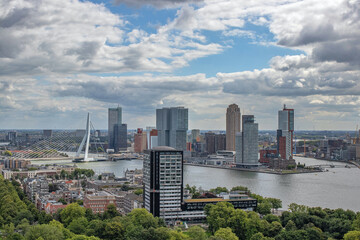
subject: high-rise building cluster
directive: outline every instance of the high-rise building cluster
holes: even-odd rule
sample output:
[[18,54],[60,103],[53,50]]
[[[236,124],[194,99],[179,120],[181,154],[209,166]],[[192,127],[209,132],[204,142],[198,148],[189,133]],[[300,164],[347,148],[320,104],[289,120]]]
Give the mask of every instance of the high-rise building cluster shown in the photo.
[[[258,135],[259,127],[254,115],[242,115],[239,106],[234,103],[229,105],[226,111],[226,132],[220,131],[208,131],[202,134],[199,129],[192,129],[190,134],[188,134],[188,109],[183,107],[172,107],[156,109],[156,127],[146,127],[146,130],[138,128],[133,136],[133,151],[137,153],[142,153],[146,150],[159,146],[166,146],[171,147],[179,151],[184,151],[185,157],[209,157],[205,160],[205,164],[233,164],[237,167],[247,168],[259,166],[259,152]],[[294,116],[294,109],[290,109],[285,107],[278,112],[277,149],[262,149],[260,152],[260,163],[270,163],[269,166],[282,167],[293,163]],[[109,148],[115,149],[115,152],[126,150],[127,146],[127,125],[122,123],[122,110],[120,106],[116,108],[109,108]]]

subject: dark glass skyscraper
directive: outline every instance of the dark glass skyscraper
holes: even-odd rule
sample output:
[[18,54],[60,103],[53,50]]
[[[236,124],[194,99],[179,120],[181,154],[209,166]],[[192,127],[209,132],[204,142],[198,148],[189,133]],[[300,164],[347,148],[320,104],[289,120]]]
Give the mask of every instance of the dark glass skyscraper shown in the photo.
[[116,152],[123,151],[127,150],[127,124],[115,124],[114,127],[114,149]]
[[[114,133],[115,129],[115,125],[118,125],[117,129],[119,129],[121,128],[122,120],[122,108],[120,107],[116,107],[118,108],[109,108],[108,111],[108,148],[116,150],[120,146],[116,146],[115,143],[116,142],[118,143],[119,141],[115,141],[115,135]],[[119,136],[119,134],[116,135]]]
[[169,146],[174,148],[178,150],[186,151],[186,141],[188,126],[188,109],[183,107],[173,107],[169,108],[156,109],[156,128],[158,131],[158,146]]

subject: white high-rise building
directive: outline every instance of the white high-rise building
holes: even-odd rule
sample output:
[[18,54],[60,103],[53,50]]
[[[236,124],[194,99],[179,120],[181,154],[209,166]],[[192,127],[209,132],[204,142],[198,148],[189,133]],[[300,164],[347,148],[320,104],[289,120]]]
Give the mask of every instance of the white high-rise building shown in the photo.
[[144,205],[146,209],[156,217],[162,218],[167,222],[178,219],[181,212],[181,206],[183,195],[183,151],[179,151],[173,148],[165,146],[160,146],[152,149],[144,160],[144,174],[143,178],[144,186]]

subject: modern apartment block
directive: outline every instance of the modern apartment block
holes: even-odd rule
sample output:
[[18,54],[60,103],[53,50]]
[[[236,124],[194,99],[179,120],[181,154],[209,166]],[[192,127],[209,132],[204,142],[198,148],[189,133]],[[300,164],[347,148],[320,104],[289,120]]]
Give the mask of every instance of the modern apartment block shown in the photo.
[[240,167],[254,167],[259,165],[258,160],[258,123],[255,124],[254,115],[242,115],[242,132],[236,133],[236,165]]
[[173,107],[169,108],[156,109],[156,128],[158,131],[158,146],[167,146],[172,147],[178,150],[186,151],[186,141],[188,126],[188,109],[183,107]]
[[278,112],[278,120],[277,141],[278,145],[277,146],[277,150],[280,158],[283,159],[289,160],[293,158],[293,143],[294,121],[294,109],[287,109],[285,104],[284,108]]
[[165,146],[152,148],[144,161],[144,173],[143,177],[144,187],[144,207],[156,217],[161,217],[167,222],[178,218],[178,215],[181,210],[181,206],[183,195],[183,151],[179,151],[173,148]]
[[237,104],[232,104],[227,108],[226,117],[226,150],[233,151],[235,151],[235,137],[237,132],[240,132],[240,120],[241,116],[240,109]]

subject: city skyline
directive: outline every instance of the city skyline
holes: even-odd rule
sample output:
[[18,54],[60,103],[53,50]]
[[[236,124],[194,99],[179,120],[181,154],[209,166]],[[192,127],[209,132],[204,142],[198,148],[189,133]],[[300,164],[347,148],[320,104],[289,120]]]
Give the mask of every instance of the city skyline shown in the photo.
[[286,1],[282,0],[245,2],[235,0],[219,1],[172,1],[168,0],[158,1],[123,0],[109,1],[76,1],[64,0],[62,6],[51,0],[36,2],[20,1],[6,1],[1,7],[0,35],[4,36],[0,41],[0,129],[80,129],[87,112],[91,113],[98,129],[106,129],[107,116],[106,109],[121,104],[125,121],[131,129],[155,124],[154,110],[159,108],[175,106],[183,106],[189,109],[189,129],[225,129],[224,109],[231,103],[237,103],[244,114],[257,116],[260,129],[276,129],[277,120],[274,116],[281,105],[286,104],[297,111],[295,130],[353,130],[359,122],[360,103],[359,34],[360,29],[359,0],[297,1]]

